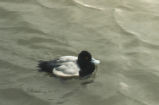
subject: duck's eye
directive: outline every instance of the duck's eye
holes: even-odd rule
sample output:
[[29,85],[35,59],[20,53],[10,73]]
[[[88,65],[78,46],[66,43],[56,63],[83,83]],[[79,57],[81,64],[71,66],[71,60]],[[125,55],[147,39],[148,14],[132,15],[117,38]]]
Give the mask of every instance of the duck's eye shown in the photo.
[[88,58],[90,57],[85,57],[86,60],[90,59]]

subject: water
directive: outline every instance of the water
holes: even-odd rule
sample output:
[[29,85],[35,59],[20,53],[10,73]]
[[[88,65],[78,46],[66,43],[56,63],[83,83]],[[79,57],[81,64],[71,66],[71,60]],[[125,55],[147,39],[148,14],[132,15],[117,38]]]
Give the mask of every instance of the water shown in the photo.
[[[157,0],[86,0],[10,0],[0,0],[0,105],[48,105],[127,105],[159,105],[159,71],[158,67],[159,63],[159,41],[158,43],[159,23],[159,1]],[[93,82],[90,83],[84,82],[90,79],[79,80],[77,79],[65,80],[55,78],[45,73],[38,72],[36,67],[38,60],[49,60],[60,56],[69,55],[77,55],[82,50],[87,50],[91,52],[94,58],[98,59],[102,62],[98,67],[95,77],[93,78]]]

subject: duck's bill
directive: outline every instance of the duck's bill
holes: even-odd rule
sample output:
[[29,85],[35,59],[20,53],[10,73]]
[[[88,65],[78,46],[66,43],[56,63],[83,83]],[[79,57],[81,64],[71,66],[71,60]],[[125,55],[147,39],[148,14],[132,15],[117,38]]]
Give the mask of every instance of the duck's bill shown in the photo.
[[93,58],[92,58],[91,62],[97,65],[98,64],[100,64],[100,61]]

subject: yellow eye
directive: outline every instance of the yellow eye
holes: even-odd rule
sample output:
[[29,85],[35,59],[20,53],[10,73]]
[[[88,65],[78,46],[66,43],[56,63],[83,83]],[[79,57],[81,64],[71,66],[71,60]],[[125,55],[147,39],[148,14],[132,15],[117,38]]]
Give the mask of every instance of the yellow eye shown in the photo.
[[84,58],[87,60],[90,58],[86,57]]

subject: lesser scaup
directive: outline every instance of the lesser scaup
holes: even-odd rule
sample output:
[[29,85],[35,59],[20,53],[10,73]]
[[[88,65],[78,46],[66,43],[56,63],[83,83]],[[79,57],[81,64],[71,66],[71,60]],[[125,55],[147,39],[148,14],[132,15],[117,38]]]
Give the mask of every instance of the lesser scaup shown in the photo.
[[71,56],[63,56],[57,59],[49,61],[40,61],[39,65],[38,63],[38,67],[39,67],[41,71],[43,71],[47,72],[52,73],[57,76],[62,77],[82,77],[92,74],[95,69],[95,65],[100,63],[100,61],[93,58],[92,58],[91,54],[87,51],[81,51],[78,56],[79,57]]

